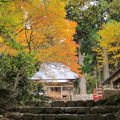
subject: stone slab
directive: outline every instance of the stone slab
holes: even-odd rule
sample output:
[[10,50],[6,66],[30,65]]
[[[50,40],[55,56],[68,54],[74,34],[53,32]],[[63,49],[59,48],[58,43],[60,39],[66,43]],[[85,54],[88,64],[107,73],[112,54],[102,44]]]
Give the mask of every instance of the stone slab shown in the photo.
[[90,108],[88,107],[66,107],[65,109],[65,113],[74,114],[90,114]]
[[51,107],[51,103],[45,102],[38,102],[38,106],[41,107]]
[[94,105],[94,100],[88,100],[85,102],[85,106],[93,107]]
[[66,103],[66,107],[75,107],[75,105],[74,101],[67,101]]
[[115,114],[114,113],[110,113],[106,115],[106,120],[116,120]]
[[116,107],[108,106],[94,106],[96,107],[92,107],[90,110],[90,113],[93,114],[101,113],[102,114],[111,113],[115,113],[116,111]]
[[39,114],[41,114],[45,112],[45,108],[39,108],[35,107],[37,108],[28,108],[28,113]]
[[55,115],[51,115],[49,114],[47,115],[43,115],[44,120],[55,120],[55,118],[56,120]]
[[85,102],[81,100],[77,101],[75,101],[75,106],[77,107],[81,107],[85,106]]
[[27,113],[28,112],[28,108],[15,108],[15,111],[18,112],[23,113]]
[[57,120],[75,120],[76,116],[74,115],[68,114],[64,114],[62,115],[56,115]]
[[16,120],[20,120],[22,118],[22,114],[20,113],[11,113],[8,115],[8,119],[9,118]]
[[90,114],[90,107],[79,107],[77,111],[77,114]]
[[33,120],[43,120],[43,115],[34,115],[32,119]]
[[32,120],[33,116],[34,115],[26,113],[24,114],[23,115],[22,120]]
[[50,104],[54,107],[66,107],[66,103],[63,101],[55,101]]
[[83,120],[105,120],[105,117],[102,116],[98,114],[88,114],[90,115],[85,115],[83,116]]
[[45,111],[46,114],[64,114],[64,108],[56,107],[52,107],[50,108],[46,108]]
[[83,120],[83,115],[77,114],[75,120]]

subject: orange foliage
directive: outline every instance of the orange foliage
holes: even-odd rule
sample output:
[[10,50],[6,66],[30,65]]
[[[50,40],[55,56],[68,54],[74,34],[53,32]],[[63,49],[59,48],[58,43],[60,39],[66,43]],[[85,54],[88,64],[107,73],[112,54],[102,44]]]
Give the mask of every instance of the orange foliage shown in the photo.
[[[19,2],[20,5],[21,3],[21,7],[24,11],[24,17],[21,13],[24,19],[24,25],[16,27],[14,31],[18,34],[16,36],[12,35],[17,42],[22,45],[26,47],[25,51],[29,51],[30,55],[33,52],[37,53],[37,57],[36,55],[35,58],[42,62],[60,62],[70,67],[71,70],[81,75],[81,71],[77,69],[81,67],[77,64],[78,57],[76,56],[77,52],[77,47],[80,47],[73,40],[73,35],[76,31],[76,29],[77,23],[72,21],[67,20],[65,19],[66,15],[65,8],[64,10],[65,4],[66,3],[55,0],[45,0],[41,1],[36,0],[29,2]],[[15,50],[11,50],[12,53]]]

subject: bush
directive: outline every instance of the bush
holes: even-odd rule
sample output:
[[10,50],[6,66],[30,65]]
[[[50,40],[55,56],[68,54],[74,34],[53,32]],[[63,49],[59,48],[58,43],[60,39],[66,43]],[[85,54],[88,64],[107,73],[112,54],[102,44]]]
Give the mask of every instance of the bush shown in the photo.
[[34,59],[32,55],[31,55],[27,52],[20,52],[15,56],[10,56],[9,54],[5,54],[5,53],[1,55],[0,56],[0,88],[3,89],[16,91],[18,93],[17,98],[17,100],[27,100],[29,95],[30,95],[30,91],[32,86],[32,80],[28,79],[36,72],[35,63],[38,61],[34,60]]
[[88,94],[93,94],[93,91],[87,91]]
[[120,104],[120,94],[112,94],[107,97],[107,102],[104,104],[109,105],[116,105]]
[[34,95],[33,94],[34,99],[38,100],[36,101],[41,100],[48,100],[45,95],[45,92],[44,87],[42,82],[39,82],[36,86],[34,83],[34,88],[33,92],[37,93]]

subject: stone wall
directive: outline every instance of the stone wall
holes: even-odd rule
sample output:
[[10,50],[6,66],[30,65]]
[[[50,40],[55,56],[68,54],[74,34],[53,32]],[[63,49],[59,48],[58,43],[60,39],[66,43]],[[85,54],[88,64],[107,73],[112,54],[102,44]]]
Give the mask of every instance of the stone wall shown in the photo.
[[60,100],[65,101],[70,101],[70,100],[74,101],[83,100],[83,101],[88,100],[93,100],[93,94],[73,94],[69,95],[66,97],[61,98]]
[[73,95],[73,96],[72,100],[76,100],[74,101],[79,100],[84,100],[82,101],[89,100],[93,100],[93,94],[81,94],[77,95]]

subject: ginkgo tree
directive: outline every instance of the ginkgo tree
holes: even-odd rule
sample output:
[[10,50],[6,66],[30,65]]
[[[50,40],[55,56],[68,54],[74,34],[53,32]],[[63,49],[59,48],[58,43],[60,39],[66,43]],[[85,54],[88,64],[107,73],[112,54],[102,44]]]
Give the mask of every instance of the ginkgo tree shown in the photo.
[[[111,21],[106,24],[102,25],[102,29],[97,32],[99,36],[98,38],[99,44],[98,42],[99,47],[95,50],[97,51],[99,55],[98,59],[100,60],[98,61],[103,63],[101,64],[105,64],[105,62],[108,62],[110,64],[114,64],[114,66],[117,66],[119,61],[120,55],[120,22],[115,21]],[[104,48],[106,48],[106,53],[107,51],[108,57],[108,61],[106,61],[107,58],[104,57],[105,55],[103,51]]]
[[[1,9],[3,13],[4,11],[5,16],[1,14],[2,19],[6,19],[6,23],[1,23],[1,25],[5,27],[5,29],[9,31],[9,35],[12,39],[25,48],[24,51],[30,52],[28,53],[33,56],[32,52],[36,53],[36,56],[33,57],[41,62],[61,62],[68,66],[74,71],[80,75],[81,70],[77,69],[81,67],[77,64],[78,57],[77,59],[76,53],[77,55],[77,49],[78,45],[73,40],[73,35],[75,32],[75,27],[77,26],[76,22],[71,21],[65,19],[66,14],[65,10],[65,6],[66,2],[65,1],[57,0],[42,0],[44,1],[38,0],[13,0],[15,1],[10,1],[2,2],[2,7]],[[1,52],[5,50],[7,52],[11,55],[16,55],[19,51],[20,53],[21,49],[14,49],[10,46],[10,42],[1,38],[1,45],[5,40],[6,42],[0,48],[0,52]],[[12,17],[7,21],[8,16]],[[8,21],[13,21],[13,23]],[[4,8],[7,7],[7,9]]]

